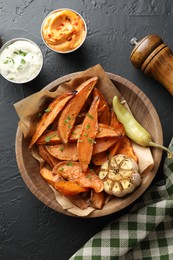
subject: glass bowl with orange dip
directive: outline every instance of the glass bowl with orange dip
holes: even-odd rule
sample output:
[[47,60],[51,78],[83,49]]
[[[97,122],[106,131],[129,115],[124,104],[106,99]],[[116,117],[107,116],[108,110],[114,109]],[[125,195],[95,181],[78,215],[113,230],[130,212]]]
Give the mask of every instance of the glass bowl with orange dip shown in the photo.
[[86,38],[87,32],[87,28],[86,23],[82,16],[77,12],[71,9],[70,9],[62,8],[64,9],[59,9],[55,10],[48,14],[46,18],[44,20],[41,27],[41,35],[44,42],[50,49],[56,52],[61,53],[69,53],[74,51],[78,49],[84,42]]

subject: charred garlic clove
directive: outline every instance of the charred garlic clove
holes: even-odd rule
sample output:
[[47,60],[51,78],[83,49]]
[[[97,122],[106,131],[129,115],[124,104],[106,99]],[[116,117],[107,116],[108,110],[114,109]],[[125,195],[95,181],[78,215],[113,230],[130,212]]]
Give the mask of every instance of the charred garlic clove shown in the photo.
[[139,186],[141,182],[141,177],[139,173],[138,172],[138,166],[136,162],[133,159],[121,154],[120,154],[111,158],[111,160],[106,162],[102,164],[99,174],[100,179],[102,179],[104,184],[104,189],[106,193],[119,197],[122,197],[129,193],[133,192],[135,188]]

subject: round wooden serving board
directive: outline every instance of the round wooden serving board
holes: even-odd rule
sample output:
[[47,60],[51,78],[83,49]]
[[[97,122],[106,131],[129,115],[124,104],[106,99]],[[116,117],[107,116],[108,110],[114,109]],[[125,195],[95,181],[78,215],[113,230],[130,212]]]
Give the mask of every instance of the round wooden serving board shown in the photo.
[[[49,207],[56,211],[64,214],[69,215],[74,217],[74,215],[62,209],[55,199],[54,194],[51,189],[48,185],[42,178],[39,173],[39,166],[38,162],[34,159],[30,153],[28,148],[28,144],[24,139],[23,135],[20,129],[18,127],[16,137],[16,156],[19,170],[24,181],[32,193],[41,201]],[[147,129],[148,129],[155,142],[162,144],[163,142],[163,137],[161,124],[157,113],[155,109],[150,101],[144,93],[137,87],[132,83],[125,79],[115,74],[107,73],[107,74],[116,87],[121,93],[126,100],[133,114],[135,114],[136,119]],[[155,164],[153,169],[144,176],[143,179],[142,185],[138,188],[131,194],[125,197],[121,198],[117,198],[113,205],[111,203],[110,207],[105,210],[96,210],[89,215],[88,218],[99,217],[114,213],[119,211],[124,208],[128,206],[138,198],[141,196],[151,183],[155,176],[157,172],[161,160],[162,154],[161,149],[151,148]],[[74,73],[60,78],[54,81],[45,88],[49,89],[49,90],[54,88],[65,82],[70,80],[78,74]]]

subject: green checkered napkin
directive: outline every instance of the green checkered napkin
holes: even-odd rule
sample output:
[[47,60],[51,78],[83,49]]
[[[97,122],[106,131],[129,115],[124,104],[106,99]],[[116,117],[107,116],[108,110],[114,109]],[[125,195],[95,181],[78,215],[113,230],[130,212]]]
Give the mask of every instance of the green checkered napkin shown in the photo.
[[[121,260],[125,259],[129,260],[142,259],[148,260],[151,259],[155,260],[162,259],[162,260],[173,259],[173,159],[166,158],[164,165],[164,173],[166,182],[163,186],[161,181],[153,186],[142,196],[137,204],[135,204],[128,214],[122,216],[106,226],[103,230],[90,239],[84,246],[71,257],[70,260],[106,260],[110,259],[114,260],[118,259]],[[170,148],[173,152],[173,138],[170,145]]]

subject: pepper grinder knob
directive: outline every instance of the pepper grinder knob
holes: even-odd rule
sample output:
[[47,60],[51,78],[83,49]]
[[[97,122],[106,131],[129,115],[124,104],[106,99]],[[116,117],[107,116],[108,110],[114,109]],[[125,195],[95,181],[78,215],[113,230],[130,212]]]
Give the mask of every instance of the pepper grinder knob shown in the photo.
[[131,53],[130,58],[131,61],[134,66],[135,67],[142,70],[145,74],[150,76],[152,77],[159,82],[173,95],[173,54],[171,50],[166,46],[161,38],[157,35],[151,35],[153,34],[149,35],[148,35],[139,41],[138,42],[136,38],[132,38],[130,42],[134,47],[134,48]]
[[137,45],[138,43],[137,39],[135,37],[131,39],[130,43],[133,45]]

